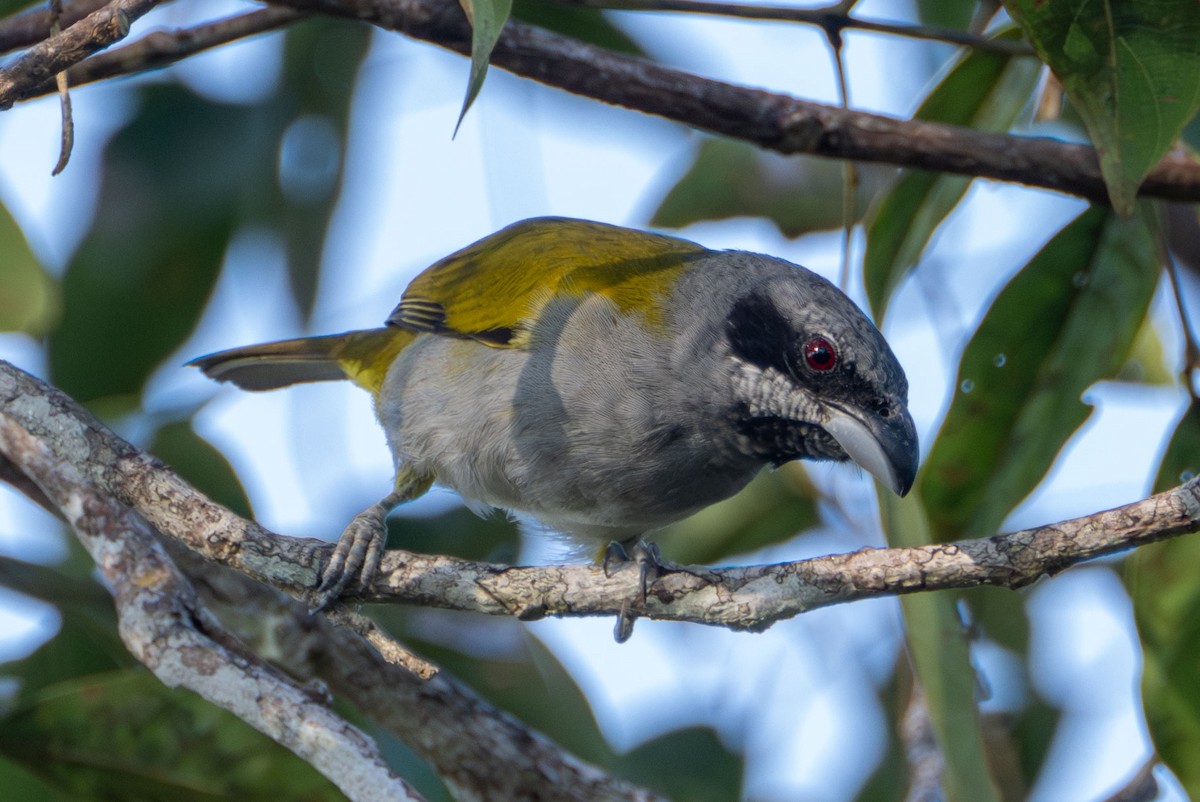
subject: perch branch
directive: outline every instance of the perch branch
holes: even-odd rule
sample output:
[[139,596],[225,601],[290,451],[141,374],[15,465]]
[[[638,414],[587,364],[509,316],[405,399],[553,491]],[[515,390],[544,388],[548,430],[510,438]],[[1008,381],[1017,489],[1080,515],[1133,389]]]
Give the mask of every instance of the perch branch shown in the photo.
[[[139,506],[158,511],[147,520],[153,527],[182,526],[182,534],[162,529],[177,560],[208,595],[216,597],[240,618],[252,639],[254,626],[263,640],[273,643],[272,656],[298,675],[320,676],[338,694],[394,733],[437,771],[462,800],[505,800],[536,797],[551,802],[597,799],[632,802],[654,802],[658,797],[575,757],[490,704],[442,672],[427,679],[377,649],[378,633],[359,631],[361,622],[351,620],[339,627],[329,615],[310,616],[312,600],[303,587],[316,581],[315,568],[328,554],[328,543],[276,536],[206,500],[160,463],[114,435],[63,393],[0,360],[0,428],[11,425],[29,433],[78,474],[78,481],[96,486],[136,512]],[[22,458],[0,458],[0,478],[49,508],[58,505],[30,483]],[[303,602],[292,601],[273,589],[246,576],[275,580]],[[218,564],[226,560],[243,573],[233,572]]]
[[[600,567],[585,565],[514,567],[394,550],[386,554],[376,581],[363,600],[400,602],[532,619],[548,616],[614,615],[626,607],[641,616],[755,630],[815,608],[880,596],[988,585],[1017,589],[1082,561],[1200,530],[1200,480],[1199,476],[1180,487],[1122,507],[1050,525],[982,538],[910,548],[870,548],[787,563],[670,573],[655,582],[644,604],[639,601],[637,571],[631,568],[607,576]],[[0,361],[0,410],[71,459],[88,478],[143,515],[155,528],[195,552],[279,588],[310,604],[319,573],[332,548],[324,541],[278,536],[208,500],[160,463],[111,433],[61,392]]]
[[422,800],[421,796],[390,770],[372,740],[279,671],[243,649],[200,604],[190,583],[182,576],[144,520],[100,490],[7,415],[0,413],[0,452],[30,478],[66,518],[97,565],[116,602],[121,638],[131,653],[169,687],[184,687],[234,714],[300,756],[337,785],[351,800]]

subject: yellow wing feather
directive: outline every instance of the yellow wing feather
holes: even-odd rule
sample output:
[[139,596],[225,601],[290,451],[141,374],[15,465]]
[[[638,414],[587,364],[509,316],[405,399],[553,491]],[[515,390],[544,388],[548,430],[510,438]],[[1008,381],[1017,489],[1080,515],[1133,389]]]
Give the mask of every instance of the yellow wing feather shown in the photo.
[[536,320],[542,307],[556,295],[598,293],[607,296],[624,312],[643,310],[649,325],[660,323],[659,300],[695,258],[707,250],[687,240],[593,222],[561,218],[537,218],[516,223],[433,264],[414,279],[388,322],[409,329],[469,337],[495,347],[520,347],[531,321]]

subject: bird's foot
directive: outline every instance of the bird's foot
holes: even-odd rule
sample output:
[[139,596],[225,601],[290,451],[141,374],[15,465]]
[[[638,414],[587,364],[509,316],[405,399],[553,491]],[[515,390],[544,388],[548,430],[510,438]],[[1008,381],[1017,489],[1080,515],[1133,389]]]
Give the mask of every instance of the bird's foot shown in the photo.
[[387,507],[381,502],[358,514],[341,533],[335,546],[329,562],[322,571],[320,584],[317,589],[318,603],[312,612],[319,612],[329,608],[349,589],[365,590],[369,587],[378,567],[386,541],[386,529],[385,518],[392,507]]
[[[638,600],[641,606],[645,606],[648,589],[658,578],[667,573],[687,569],[680,565],[663,559],[656,543],[639,540],[622,542],[612,541],[605,549],[602,565],[606,577],[611,577],[614,564],[634,562],[638,567]],[[618,615],[614,630],[614,638],[619,644],[627,641],[631,635],[637,615],[629,609],[629,603],[624,603]]]

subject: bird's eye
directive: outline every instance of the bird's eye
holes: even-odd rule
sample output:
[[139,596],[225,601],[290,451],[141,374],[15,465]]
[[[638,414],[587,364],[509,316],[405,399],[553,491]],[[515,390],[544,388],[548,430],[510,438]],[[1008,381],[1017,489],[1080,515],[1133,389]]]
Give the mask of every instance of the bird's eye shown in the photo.
[[826,339],[822,337],[814,337],[807,342],[804,347],[804,355],[807,365],[813,370],[819,372],[825,372],[834,368],[837,363],[837,354],[833,345]]

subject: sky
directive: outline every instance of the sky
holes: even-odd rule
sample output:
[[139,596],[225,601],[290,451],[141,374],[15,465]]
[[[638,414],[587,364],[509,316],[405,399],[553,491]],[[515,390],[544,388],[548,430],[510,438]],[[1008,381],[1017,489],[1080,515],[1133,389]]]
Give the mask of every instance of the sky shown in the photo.
[[[293,315],[258,300],[286,292],[282,248],[267,231],[246,230],[236,239],[209,308],[194,335],[151,381],[149,408],[206,403],[195,424],[238,468],[261,522],[277,531],[328,537],[389,488],[392,465],[366,396],[348,385],[308,385],[269,395],[216,387],[180,364],[194,356],[238,344],[379,325],[413,275],[440,257],[516,220],[547,213],[642,226],[702,141],[674,124],[577,98],[493,70],[457,136],[451,138],[468,70],[465,59],[394,35],[377,33],[356,91],[344,191],[327,244],[318,304],[309,330]],[[583,688],[607,737],[622,750],[684,723],[713,723],[729,744],[747,747],[747,798],[821,802],[851,799],[882,753],[884,714],[874,699],[902,646],[898,603],[885,599],[814,611],[755,635],[643,620],[629,644],[613,644],[608,620],[541,621],[526,630],[552,648]],[[1137,770],[1150,752],[1136,695],[1140,664],[1129,602],[1107,560],[1066,572],[1029,590],[1036,690],[1066,711],[1033,800],[1095,799]],[[962,207],[940,230],[918,276],[894,299],[885,333],[910,378],[911,408],[923,444],[930,444],[949,399],[958,352],[1001,281],[1085,206],[1063,195],[976,181]],[[50,180],[57,149],[57,105],[39,100],[0,116],[0,155],[0,179],[0,195],[25,228],[37,253],[54,269],[62,268],[83,231],[96,191],[95,167],[105,140],[132,108],[127,89],[117,85],[75,91],[76,150],[67,172]],[[1110,382],[1088,391],[1099,411],[1070,443],[1046,483],[1009,518],[1006,530],[1055,521],[1144,497],[1164,441],[1185,403],[1179,387],[1138,389]],[[794,25],[625,14],[627,30],[664,61],[706,75],[829,103],[837,97],[828,51],[820,34]],[[898,115],[911,114],[934,66],[904,40],[850,32],[845,57],[855,107]],[[746,562],[788,560],[881,544],[870,483],[854,468],[814,464],[808,471],[846,514],[788,543],[745,557]],[[170,71],[203,93],[232,102],[250,102],[278,69],[279,37],[264,37],[187,61]],[[788,240],[763,220],[734,220],[693,226],[681,234],[713,248],[742,248],[781,256],[836,280],[842,255],[839,232]],[[51,562],[64,551],[41,533],[48,520],[11,493],[0,491],[0,553]],[[53,613],[0,592],[0,660],[27,652],[54,627]],[[1010,654],[984,641],[973,654],[993,693],[985,710],[1020,704],[1023,693]],[[173,26],[239,9],[233,3],[206,1],[166,6],[134,29]],[[46,367],[37,345],[19,335],[0,335],[0,356],[38,374]],[[1169,366],[1179,363],[1178,330],[1168,296],[1155,301]],[[567,560],[554,539],[530,535],[523,544],[522,562]],[[435,491],[408,511],[427,514],[458,502],[448,491]],[[867,1],[856,9],[862,16],[888,18],[894,4]],[[861,260],[862,237],[855,235],[850,256]],[[236,266],[253,262],[253,279]],[[861,286],[848,291],[862,304]]]

